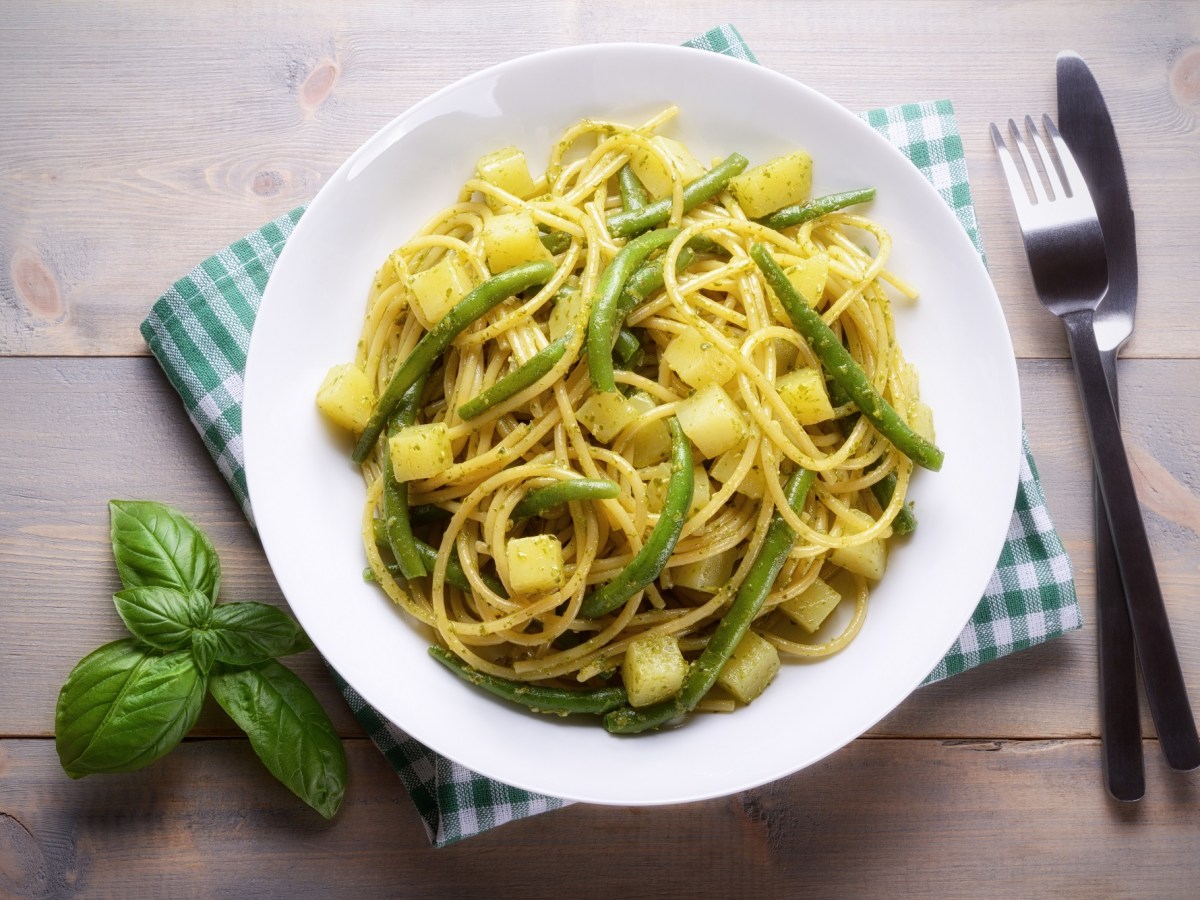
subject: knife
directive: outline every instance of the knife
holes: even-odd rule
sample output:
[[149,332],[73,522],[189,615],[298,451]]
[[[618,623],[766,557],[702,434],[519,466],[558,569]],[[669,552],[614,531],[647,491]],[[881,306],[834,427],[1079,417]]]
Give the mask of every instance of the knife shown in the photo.
[[[1121,345],[1132,331],[1137,292],[1137,265],[1134,219],[1115,131],[1099,88],[1085,62],[1076,54],[1066,50],[1057,57],[1058,125],[1089,185],[1105,237],[1110,269],[1110,285],[1097,313],[1097,337],[1111,393],[1117,398],[1116,359]],[[1133,636],[1108,524],[1099,491],[1094,489],[1096,549],[1096,569],[1103,760],[1106,788],[1115,799],[1130,802],[1144,796],[1144,770]]]
[[[1099,87],[1083,59],[1065,50],[1057,59],[1059,127],[1078,164],[1091,191],[1103,231],[1109,264],[1109,288],[1096,315],[1096,332],[1112,396],[1116,400],[1116,358],[1120,347],[1131,332],[1138,284],[1134,219],[1120,152],[1112,122]],[[1118,800],[1135,801],[1145,793],[1135,668],[1134,637],[1127,608],[1139,598],[1124,597],[1107,521],[1097,491],[1097,599],[1099,614],[1102,720],[1102,741],[1107,789]],[[1175,671],[1170,679],[1179,685],[1178,696],[1147,695],[1164,754],[1172,768],[1187,770],[1200,767],[1200,743],[1180,671]],[[1178,666],[1178,659],[1140,658],[1141,666]]]

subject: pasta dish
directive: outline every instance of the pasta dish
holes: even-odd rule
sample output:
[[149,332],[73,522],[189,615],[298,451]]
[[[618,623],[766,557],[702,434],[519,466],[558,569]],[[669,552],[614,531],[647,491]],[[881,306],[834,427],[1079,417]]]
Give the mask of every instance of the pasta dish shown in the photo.
[[332,368],[316,398],[325,415],[355,435],[354,455],[367,484],[361,531],[371,578],[407,613],[436,632],[433,657],[481,688],[540,712],[598,714],[610,732],[649,731],[694,710],[729,711],[750,702],[772,682],[782,657],[813,658],[835,653],[853,639],[866,617],[870,584],[884,576],[890,543],[917,525],[907,494],[915,465],[936,471],[943,463],[916,374],[896,342],[890,304],[915,300],[916,291],[886,268],[892,238],[860,209],[875,196],[869,187],[811,198],[813,160],[799,147],[753,166],[739,154],[704,161],[664,132],[678,111],[671,107],[641,125],[586,119],[569,127],[551,149],[544,173],[532,174],[522,149],[506,146],[484,156],[455,199],[385,260],[376,273],[354,362]]

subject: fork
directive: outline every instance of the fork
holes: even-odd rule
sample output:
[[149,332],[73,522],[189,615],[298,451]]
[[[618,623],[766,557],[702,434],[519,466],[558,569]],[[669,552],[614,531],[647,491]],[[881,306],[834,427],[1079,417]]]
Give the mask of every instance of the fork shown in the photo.
[[1030,200],[1017,163],[994,122],[990,129],[1015,207],[1036,291],[1043,305],[1063,322],[1068,338],[1093,453],[1096,477],[1104,500],[1149,705],[1163,752],[1173,769],[1188,770],[1200,767],[1200,744],[1185,685],[1119,425],[1115,403],[1106,377],[1094,327],[1096,310],[1108,286],[1108,262],[1098,216],[1083,176],[1049,115],[1042,116],[1042,125],[1058,156],[1053,159],[1031,116],[1024,120],[1046,179],[1044,184],[1020,130],[1011,118],[1007,125],[1034,198]]

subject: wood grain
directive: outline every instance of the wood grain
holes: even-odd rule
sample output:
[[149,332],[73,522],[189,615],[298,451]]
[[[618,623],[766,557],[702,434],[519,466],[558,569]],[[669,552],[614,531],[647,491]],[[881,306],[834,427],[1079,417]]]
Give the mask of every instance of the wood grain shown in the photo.
[[[1098,735],[1090,474],[1082,421],[1060,327],[1036,302],[1013,214],[986,132],[989,121],[1055,109],[1053,60],[1071,47],[1089,61],[1108,99],[1125,159],[1137,222],[1142,301],[1122,371],[1123,423],[1191,697],[1200,698],[1200,318],[1194,314],[1195,235],[1200,234],[1200,3],[1181,2],[869,0],[849,5],[711,1],[513,4],[506,1],[353,3],[93,4],[0,3],[0,384],[0,897],[219,896],[864,896],[1194,896],[1200,876],[1200,778],[1168,772],[1152,738],[1145,743],[1149,791],[1142,804],[1121,807],[1102,793]],[[152,496],[187,510],[214,538],[225,568],[224,597],[284,603],[253,535],[137,331],[152,301],[173,281],[217,248],[310,199],[351,151],[404,108],[473,71],[533,51],[608,40],[676,43],[732,19],[765,64],[856,110],[948,96],[957,113],[988,261],[1018,351],[1025,419],[1054,519],[1072,558],[1086,624],[1082,630],[918,691],[865,737],[798,775],[734,797],[681,807],[622,809],[578,806],[505,826],[434,852],[398,779],[354,722],[315,652],[292,658],[345,735],[352,779],[342,813],[326,824],[268,776],[220,710],[206,709],[192,739],[146,771],[70,782],[58,766],[51,738],[56,692],[77,658],[122,630],[107,598],[118,585],[107,544],[107,499]]]
[[[863,740],[794,777],[728,798],[680,807],[624,809],[576,806],[513,823],[442,850],[432,850],[397,778],[368,741],[347,741],[352,781],[342,813],[328,824],[269,779],[243,741],[191,741],[145,772],[71,782],[60,772],[49,741],[6,741],[0,748],[0,892],[29,897],[113,896],[138,889],[154,895],[265,897],[386,896],[614,897],[864,896],[885,883],[888,896],[987,898],[1001,896],[1175,897],[1200,874],[1193,840],[1200,817],[1200,784],[1165,767],[1148,745],[1148,781],[1155,803],[1119,809],[1100,789],[1095,741],[984,742]],[[1083,832],[1088,840],[1070,843],[1069,836]]]
[[[4,605],[0,618],[0,665],[21,677],[8,679],[0,719],[0,734],[52,734],[54,702],[59,688],[76,661],[96,646],[125,634],[109,598],[120,586],[109,549],[107,504],[110,499],[156,499],[185,511],[209,534],[218,550],[223,568],[223,600],[257,600],[284,605],[257,540],[185,414],[181,403],[152,358],[132,359],[0,359],[0,422],[0,497],[0,597],[21,599]],[[356,734],[358,728],[317,655],[309,651],[288,661],[312,685],[342,731]],[[208,704],[198,726],[200,733],[234,733],[233,726],[215,704]]]
[[1188,311],[1193,277],[1173,261],[1191,253],[1191,236],[1200,231],[1195,75],[1200,9],[1195,3],[990,3],[960,16],[957,3],[864,3],[852,14],[834,4],[797,9],[779,1],[732,10],[717,0],[659,5],[623,0],[598,8],[580,1],[527,8],[493,1],[468,5],[357,3],[351,16],[314,2],[293,6],[210,3],[186,13],[147,2],[119,5],[5,4],[0,10],[0,55],[19,76],[0,87],[7,128],[0,130],[0,301],[0,353],[84,355],[145,352],[136,327],[155,297],[211,251],[310,199],[344,158],[381,125],[430,92],[484,66],[537,50],[607,40],[679,42],[733,16],[765,65],[805,82],[853,110],[948,96],[956,105],[983,234],[1020,356],[1065,357],[1060,331],[1035,302],[1015,223],[986,133],[989,120],[1054,109],[1053,55],[1070,46],[1090,60],[1108,96],[1125,156],[1139,228],[1145,303],[1129,355],[1166,358],[1195,355],[1200,329]]
[[[0,359],[0,419],[9,425],[0,436],[0,493],[10,499],[0,511],[0,596],[22,598],[22,602],[0,604],[0,657],[22,674],[8,686],[10,702],[0,705],[0,735],[50,735],[54,698],[70,667],[90,649],[123,633],[107,597],[118,587],[107,539],[107,500],[114,497],[150,497],[179,506],[209,531],[222,557],[225,598],[283,602],[259,546],[153,359]],[[876,733],[898,735],[1059,737],[1097,734],[1092,562],[1089,459],[1074,381],[1065,361],[1027,361],[1020,364],[1026,419],[1053,517],[1073,560],[1087,624],[1083,631],[920,691],[877,727]],[[1198,590],[1200,451],[1191,436],[1200,435],[1200,361],[1132,361],[1123,364],[1126,432],[1139,460],[1139,478],[1162,582],[1191,691],[1200,698],[1200,608],[1189,602]],[[316,654],[296,656],[295,667],[313,684],[345,734],[360,734]],[[214,707],[201,719],[199,734],[232,734],[230,722]],[[1011,702],[1015,690],[1026,699]]]

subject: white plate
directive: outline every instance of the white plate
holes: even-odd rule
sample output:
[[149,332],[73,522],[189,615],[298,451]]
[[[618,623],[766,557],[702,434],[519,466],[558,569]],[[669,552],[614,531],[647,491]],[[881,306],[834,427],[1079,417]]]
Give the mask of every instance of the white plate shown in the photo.
[[[291,237],[272,275],[254,328],[245,389],[245,455],[256,521],[269,561],[290,606],[329,663],[373,706],[420,742],[472,769],[521,788],[581,801],[628,805],[664,804],[724,795],[774,780],[810,765],[863,733],[905,699],[945,654],[978,603],[999,555],[1013,508],[1020,454],[1020,409],[1014,355],[1000,306],[981,261],[948,206],[904,157],[862,121],[821,94],[763,67],[702,51],[651,45],[598,45],[536,54],[482,71],[413,106],[364,144],[323,187]],[[756,163],[800,145],[814,158],[814,195],[872,185],[879,191],[870,212],[896,239],[891,268],[922,290],[918,304],[896,303],[896,328],[905,352],[921,372],[923,398],[933,407],[946,463],[941,473],[918,472],[912,489],[920,525],[911,540],[893,550],[887,575],[872,595],[866,627],[847,650],[815,664],[786,664],[774,685],[752,705],[731,715],[697,716],[679,728],[634,738],[609,736],[597,724],[528,714],[464,684],[426,655],[429,636],[406,620],[376,586],[362,582],[364,557],[358,536],[364,485],[348,458],[349,442],[326,426],[313,403],[316,390],[329,366],[353,358],[370,279],[383,258],[454,197],[482,153],[515,143],[539,166],[562,128],[587,115],[632,122],[671,103],[682,111],[667,133],[683,139],[704,159],[738,150]]]

